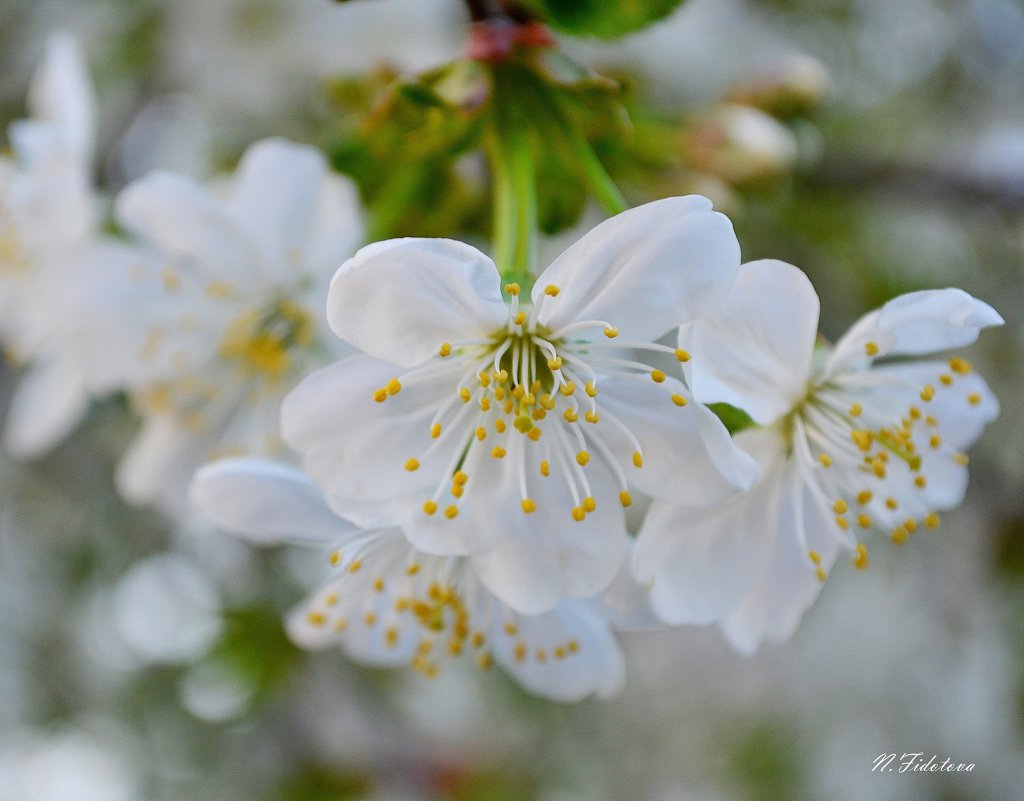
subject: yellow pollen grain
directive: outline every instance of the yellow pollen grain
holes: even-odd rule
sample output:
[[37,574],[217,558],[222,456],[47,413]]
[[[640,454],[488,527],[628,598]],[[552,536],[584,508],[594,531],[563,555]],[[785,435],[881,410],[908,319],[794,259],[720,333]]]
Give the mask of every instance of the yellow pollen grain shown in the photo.
[[857,417],[861,415],[863,411],[863,406],[859,403],[853,403],[849,410],[849,414],[854,417]]
[[460,397],[464,403],[468,403],[471,399],[471,393],[467,388],[463,387],[460,388],[458,393]]
[[431,438],[435,439],[439,438],[442,432],[442,427],[440,423],[433,423],[430,432]]
[[307,614],[306,619],[311,625],[318,626],[323,626],[326,622],[326,617],[322,612],[312,611]]
[[588,423],[595,424],[599,422],[599,414],[594,411],[587,411],[584,416],[584,418]]
[[941,522],[938,513],[932,512],[927,515],[924,519],[924,523],[927,528],[932,529],[938,528]]
[[632,462],[635,468],[642,468],[643,464],[643,459],[642,455],[639,451],[635,451],[632,455]]
[[348,572],[353,574],[359,572],[361,569],[363,564],[362,561],[357,559],[350,563],[348,567]]
[[938,449],[941,445],[942,441],[941,437],[937,434],[933,434],[929,439],[929,443],[930,447],[934,449]]
[[465,472],[461,470],[457,470],[453,475],[453,484],[460,486],[466,485],[469,477]]
[[574,507],[571,512],[572,519],[578,522],[582,522],[586,516],[586,510],[582,507]]
[[871,527],[872,523],[872,519],[868,514],[864,513],[860,513],[857,518],[857,521],[860,527],[866,529]]
[[551,297],[557,297],[560,292],[560,288],[553,284],[550,284],[545,287],[544,294]]
[[548,477],[550,474],[550,466],[549,461],[545,460],[540,463],[539,469],[540,473],[543,477]]
[[651,371],[650,376],[652,380],[656,383],[663,383],[666,379],[666,374],[660,370],[656,369]]
[[586,466],[590,460],[590,455],[586,450],[582,450],[576,454],[576,459],[577,463],[581,466]]
[[844,530],[848,529],[848,522],[845,517],[836,517],[836,523],[840,528]]
[[913,518],[908,518],[903,523],[904,527],[909,531],[907,532],[913,533],[917,530],[918,526],[917,520]]
[[595,382],[591,381],[585,385],[585,390],[587,395],[592,398],[597,396],[597,390]]
[[395,395],[400,392],[402,388],[401,384],[397,378],[392,378],[386,385],[386,389],[389,395]]
[[858,544],[856,547],[853,562],[854,567],[859,570],[865,570],[869,565],[869,558],[866,546],[862,544]]
[[820,565],[821,559],[819,552],[815,550],[808,551],[808,556],[812,563],[816,565]]
[[832,466],[832,461],[830,457],[825,453],[821,453],[818,458],[823,467],[827,468]]
[[506,454],[506,450],[500,446],[495,446],[491,452],[491,456],[496,459],[504,458]]
[[953,382],[953,377],[947,374],[941,374],[939,377],[940,382],[945,386],[950,386]]
[[920,393],[920,397],[922,401],[926,402],[930,402],[933,398],[935,393],[935,388],[929,384],[924,386]]
[[972,366],[969,362],[959,357],[952,357],[948,363],[951,370],[958,374],[963,375],[971,372]]
[[869,341],[865,343],[865,352],[868,357],[873,357],[879,353],[879,347],[877,343],[873,341]]
[[917,475],[914,480],[915,485],[920,489],[924,489],[927,485],[927,478],[923,475]]
[[885,502],[886,507],[891,510],[894,510],[898,508],[898,502],[896,498],[888,497]]
[[677,361],[685,363],[690,361],[691,357],[690,353],[685,350],[681,349],[675,349],[675,356]]
[[892,531],[890,535],[891,541],[896,544],[902,544],[907,540],[908,534],[904,527],[900,526]]
[[857,497],[857,501],[859,505],[864,505],[870,502],[874,494],[869,490],[863,490],[858,493]]
[[881,478],[886,478],[886,468],[884,460],[880,459],[876,459],[871,462],[872,470],[876,477]]
[[851,438],[859,449],[866,452],[870,450],[873,442],[873,436],[871,432],[866,430],[853,430],[851,433]]
[[486,429],[481,426],[476,429],[475,434],[476,438],[480,441],[482,441],[486,438],[487,434]]
[[521,500],[521,506],[524,513],[530,514],[536,511],[536,504],[534,500],[527,498]]
[[557,356],[548,360],[547,364],[550,370],[555,371],[560,369],[563,363],[563,357]]
[[836,514],[845,514],[848,510],[848,506],[846,501],[842,499],[838,499],[834,504],[833,509]]
[[373,397],[374,401],[380,403],[385,401],[388,397],[387,390],[383,388],[375,390]]
[[567,422],[572,423],[576,422],[579,418],[578,412],[572,408],[567,408],[563,414],[563,417]]
[[505,432],[507,428],[507,425],[504,420],[499,418],[495,422],[494,427],[496,432],[500,434]]
[[421,567],[418,563],[412,563],[407,566],[406,571],[407,576],[413,576],[417,575],[420,571]]
[[568,397],[574,394],[576,388],[574,382],[567,382],[559,387],[559,392],[564,396]]
[[978,393],[972,393],[967,396],[967,400],[970,405],[978,405],[981,403],[982,399],[981,395]]
[[604,334],[607,338],[611,339],[617,337],[619,333],[618,329],[614,327],[609,327],[604,329]]
[[513,296],[519,296],[521,289],[518,283],[509,283],[504,286],[504,290],[506,294]]
[[818,580],[823,583],[827,580],[827,573],[823,568],[819,567],[815,569],[815,574]]
[[452,345],[448,342],[444,342],[441,346],[439,350],[439,354],[443,359],[451,355],[452,349]]
[[519,311],[516,315],[513,320],[514,325],[522,326],[526,319],[526,311]]
[[444,513],[445,517],[449,519],[453,519],[458,516],[459,510],[457,506],[451,505],[445,509]]
[[489,411],[491,407],[491,400],[487,397],[482,397],[480,401],[480,407],[482,411]]
[[583,506],[584,510],[588,513],[593,513],[596,509],[596,501],[591,495],[583,499]]
[[453,485],[450,490],[451,494],[456,498],[461,498],[465,491],[463,486],[457,485]]
[[420,462],[415,458],[409,458],[405,463],[404,467],[406,471],[412,472],[417,470],[420,466]]
[[335,551],[330,554],[329,561],[332,566],[336,566],[340,563],[342,556],[340,551]]
[[435,514],[438,508],[437,503],[432,500],[427,500],[423,505],[423,510],[425,514],[430,515]]
[[628,508],[632,505],[632,501],[631,494],[627,491],[624,490],[619,493],[619,499],[621,504],[624,508]]
[[530,440],[535,442],[539,440],[541,436],[542,432],[540,428],[535,428],[526,435]]
[[685,397],[675,392],[671,397],[672,402],[679,407],[685,407],[688,402]]

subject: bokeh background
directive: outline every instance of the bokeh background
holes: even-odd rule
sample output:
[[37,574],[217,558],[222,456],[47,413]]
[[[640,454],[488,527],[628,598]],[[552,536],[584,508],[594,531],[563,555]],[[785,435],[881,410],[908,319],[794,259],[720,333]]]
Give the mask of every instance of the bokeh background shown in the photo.
[[[629,81],[637,107],[688,120],[679,168],[626,190],[634,201],[698,187],[732,213],[747,258],[781,257],[807,270],[822,297],[822,330],[835,338],[859,315],[903,290],[954,285],[990,301],[1008,320],[967,354],[995,389],[1004,410],[971,454],[972,481],[965,506],[903,546],[876,545],[868,572],[838,567],[792,642],[746,658],[733,653],[713,627],[626,634],[628,684],[621,698],[562,707],[531,698],[498,675],[452,671],[435,680],[357,668],[336,652],[301,654],[284,638],[278,618],[318,579],[318,556],[290,550],[255,551],[224,536],[180,534],[148,510],[127,508],[112,489],[112,467],[136,425],[120,398],[98,404],[79,433],[45,459],[21,464],[0,456],[0,800],[5,801],[431,801],[622,801],[735,801],[771,799],[990,801],[1024,798],[1024,229],[1024,3],[1006,0],[692,0],[670,19],[616,42],[565,41],[576,60]],[[0,124],[22,116],[25,88],[51,31],[68,30],[80,37],[98,87],[101,110],[101,186],[110,193],[157,165],[204,178],[232,163],[247,144],[265,135],[282,135],[331,147],[345,123],[329,89],[345,76],[412,72],[446,62],[462,52],[466,20],[455,0],[368,0],[339,6],[326,0],[4,0],[0,5]],[[741,99],[782,74],[816,100],[783,126],[723,123],[723,98]],[[970,774],[881,775],[870,770],[876,756],[911,751],[977,764]],[[712,144],[736,146],[725,164],[701,156],[710,119]],[[9,367],[0,380],[4,400],[17,376]]]

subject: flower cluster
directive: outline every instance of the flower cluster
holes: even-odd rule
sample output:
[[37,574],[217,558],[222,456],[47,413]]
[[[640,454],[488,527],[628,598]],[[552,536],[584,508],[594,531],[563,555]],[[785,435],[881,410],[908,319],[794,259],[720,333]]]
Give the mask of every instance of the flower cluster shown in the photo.
[[[790,636],[844,549],[864,569],[872,540],[904,541],[962,501],[967,479],[965,450],[998,413],[996,400],[965,358],[918,358],[971,344],[983,328],[1003,322],[991,307],[954,288],[903,294],[860,320],[834,347],[818,339],[818,296],[798,268],[774,260],[744,264],[731,223],[702,196],[671,197],[639,206],[598,224],[525,286],[507,278],[478,248],[448,239],[397,239],[367,244],[357,191],[315,148],[272,138],[250,146],[233,175],[204,184],[163,171],[123,187],[112,204],[117,237],[102,233],[90,178],[92,97],[72,43],[56,40],[33,90],[30,119],[11,130],[15,158],[0,163],[0,282],[3,342],[29,366],[8,420],[8,448],[31,456],[52,445],[83,415],[90,397],[124,392],[143,424],[122,458],[116,479],[123,496],[185,520],[189,506],[222,527],[258,543],[292,542],[323,548],[334,577],[290,617],[288,630],[302,646],[340,645],[353,659],[377,665],[409,665],[431,677],[454,659],[469,658],[482,670],[498,664],[532,692],[565,701],[613,694],[623,682],[623,662],[613,630],[629,625],[718,624],[744,652]],[[733,436],[708,404],[728,404],[745,412],[752,424]]]

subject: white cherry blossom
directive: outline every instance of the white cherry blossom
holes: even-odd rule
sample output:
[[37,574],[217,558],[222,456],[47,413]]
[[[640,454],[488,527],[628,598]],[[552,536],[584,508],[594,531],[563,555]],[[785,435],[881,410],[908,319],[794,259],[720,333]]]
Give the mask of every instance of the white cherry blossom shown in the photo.
[[730,223],[703,198],[694,196],[655,201],[604,221],[565,252],[537,278],[529,301],[514,282],[503,287],[492,260],[471,246],[450,240],[400,239],[365,246],[336,273],[328,301],[328,318],[335,333],[364,352],[309,376],[284,402],[283,433],[338,513],[366,527],[400,522],[411,543],[427,553],[471,556],[479,579],[505,603],[527,614],[547,611],[563,596],[586,597],[602,591],[617,573],[627,541],[623,510],[633,502],[633,490],[652,496],[690,498],[695,502],[719,501],[753,482],[754,464],[733,445],[721,421],[693,399],[685,384],[648,363],[652,354],[687,361],[688,352],[655,343],[659,337],[715,308],[726,296],[738,269],[739,249]]
[[119,464],[118,487],[130,502],[159,504],[172,514],[180,514],[185,490],[196,468],[211,458],[231,454],[270,455],[280,450],[279,413],[280,401],[305,373],[347,352],[321,321],[329,280],[339,262],[354,252],[363,235],[363,221],[356,190],[349,180],[330,172],[322,155],[311,147],[271,138],[250,146],[231,178],[206,186],[167,172],[156,172],[126,187],[116,200],[116,220],[135,240],[129,244],[111,241],[91,250],[79,289],[89,324],[76,344],[95,392],[125,389],[143,420],[142,429]]
[[95,124],[94,98],[81,54],[73,40],[63,34],[50,39],[44,61],[33,78],[28,99],[30,118],[14,122],[9,129],[11,156],[0,157],[0,335],[9,358],[26,367],[9,410],[4,433],[5,448],[19,456],[38,456],[65,436],[87,410],[88,398],[82,373],[67,342],[73,337],[74,297],[68,290],[68,276],[75,266],[75,255],[96,234],[97,216],[91,178]]
[[687,368],[696,398],[707,403],[725,402],[745,410],[759,426],[739,432],[735,440],[761,464],[760,480],[752,489],[717,506],[698,509],[656,501],[639,535],[635,563],[638,580],[649,583],[653,608],[671,624],[720,622],[727,636],[740,650],[754,651],[763,640],[784,641],[790,637],[844,548],[859,569],[868,566],[867,539],[881,534],[900,544],[917,531],[939,525],[938,512],[961,504],[967,483],[966,450],[998,412],[998,403],[983,380],[961,356],[945,360],[915,358],[972,343],[982,328],[1003,323],[993,308],[956,288],[903,294],[859,320],[835,346],[815,346],[820,302],[805,275],[795,267],[778,261],[759,261],[742,266],[733,293],[716,313],[681,328],[679,344],[703,355]]
[[200,469],[189,493],[194,506],[226,530],[261,544],[289,542],[323,548],[335,575],[290,616],[287,627],[295,643],[312,649],[339,645],[354,660],[374,666],[410,666],[431,678],[453,659],[468,658],[484,671],[497,663],[530,692],[561,701],[576,701],[594,694],[605,698],[618,692],[625,676],[622,655],[608,626],[586,602],[564,599],[552,611],[536,616],[523,615],[501,603],[477,579],[467,558],[424,554],[413,548],[398,528],[363,530],[338,517],[326,504],[319,489],[301,472],[274,462],[227,459]]

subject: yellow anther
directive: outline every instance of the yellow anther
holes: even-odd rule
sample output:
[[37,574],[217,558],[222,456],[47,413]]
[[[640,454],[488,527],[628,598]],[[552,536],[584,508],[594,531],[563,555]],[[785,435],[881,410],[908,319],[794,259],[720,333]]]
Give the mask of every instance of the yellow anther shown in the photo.
[[844,530],[848,529],[848,522],[845,517],[836,517],[836,523],[840,528]]
[[930,448],[937,449],[941,446],[942,442],[941,437],[937,434],[933,434],[929,439]]
[[504,290],[506,294],[513,296],[518,296],[520,293],[520,287],[518,283],[509,283],[504,286]]
[[535,656],[538,662],[542,664],[547,662],[548,657],[546,651],[543,649],[536,649]]
[[564,396],[568,397],[574,394],[576,388],[574,382],[567,382],[559,387],[559,392]]
[[531,416],[533,420],[537,421],[542,420],[546,417],[547,413],[545,409],[539,407],[534,409]]
[[535,442],[539,440],[542,434],[540,427],[536,427],[528,433],[527,436],[530,440]]
[[393,378],[388,381],[386,388],[389,395],[395,395],[399,393],[403,387],[397,378]]
[[872,519],[868,514],[864,513],[860,513],[857,518],[857,521],[860,527],[866,529],[871,527],[872,523]]
[[486,671],[490,670],[493,666],[494,661],[492,655],[488,652],[482,652],[477,656],[476,663],[477,667],[481,670]]
[[552,396],[548,394],[543,394],[540,399],[540,405],[546,410],[550,411],[554,409],[556,405],[556,401]]
[[438,507],[436,502],[429,500],[424,503],[422,508],[425,514],[432,515],[436,512]]
[[523,414],[514,418],[513,425],[519,433],[528,434],[535,427],[532,418],[528,415]]
[[442,431],[442,427],[440,423],[433,423],[431,427],[430,433],[431,437],[435,439],[441,436]]
[[539,469],[541,476],[548,477],[550,474],[550,466],[549,461],[545,460],[540,463]]
[[675,356],[678,361],[684,363],[690,361],[691,357],[690,353],[685,350],[676,348],[675,351]]
[[972,393],[967,396],[967,400],[970,405],[978,405],[981,403],[982,399],[981,395],[978,393]]
[[468,403],[471,399],[471,394],[469,390],[462,386],[459,390],[458,394],[464,403]]
[[972,366],[969,362],[959,357],[953,357],[948,362],[950,369],[959,374],[963,375],[971,372]]
[[483,632],[477,631],[472,634],[471,639],[471,643],[474,648],[481,648],[485,643],[485,636]]
[[347,619],[343,618],[340,618],[335,621],[334,628],[335,632],[340,633],[344,631],[347,627],[348,623]]
[[891,541],[896,544],[902,544],[908,539],[908,532],[904,527],[900,526],[893,530],[890,535]]
[[917,530],[918,526],[917,520],[913,518],[907,518],[903,524],[906,529],[912,534]]
[[875,458],[871,463],[872,470],[875,476],[879,478],[886,478],[886,468],[885,461],[879,458]]
[[449,489],[452,495],[457,498],[461,498],[465,491],[463,486],[458,485],[454,485]]
[[576,422],[579,418],[578,411],[570,407],[563,412],[563,416],[566,422],[572,423]]
[[505,633],[509,636],[515,636],[518,632],[518,626],[514,623],[509,622],[504,624],[503,629]]
[[364,622],[366,626],[371,627],[375,625],[377,621],[377,617],[375,613],[371,611],[372,612],[367,612],[364,616]]
[[375,591],[379,593],[384,591],[385,585],[384,581],[382,577],[377,577],[374,582],[373,587]]
[[482,426],[476,428],[475,433],[476,437],[479,441],[483,441],[487,435],[486,429]]
[[406,570],[406,574],[411,577],[416,575],[420,572],[421,566],[417,563],[412,563],[407,566]]
[[206,285],[205,289],[206,293],[210,298],[217,299],[225,299],[229,297],[233,294],[234,289],[232,285],[226,282],[218,281],[213,281]]
[[508,371],[502,369],[493,373],[493,377],[496,382],[500,384],[505,383],[508,379]]
[[576,454],[576,459],[577,463],[581,466],[587,465],[590,460],[590,454],[586,450],[582,450]]
[[820,565],[821,561],[821,557],[819,553],[815,550],[809,550],[808,552],[809,560],[816,565]]
[[909,415],[912,420],[917,420],[921,418],[922,414],[919,408],[915,406],[911,406],[909,409]]
[[848,506],[846,501],[842,499],[838,499],[834,504],[833,509],[836,514],[845,514],[848,510]]
[[591,381],[585,385],[585,390],[587,395],[592,398],[597,396],[597,390],[595,382]]
[[877,343],[873,341],[869,341],[865,343],[865,352],[868,357],[873,357],[879,353],[879,347]]
[[412,472],[417,470],[420,466],[420,462],[415,458],[410,458],[404,463],[405,470]]
[[522,326],[526,319],[526,311],[519,311],[516,315],[513,320],[514,325]]
[[349,564],[348,568],[348,572],[353,573],[357,573],[362,567],[362,560],[355,560]]
[[920,489],[924,489],[927,485],[927,478],[923,475],[917,475],[914,480],[915,485]]
[[496,432],[500,434],[505,432],[507,428],[507,425],[504,420],[500,418],[495,421],[494,427]]
[[561,356],[557,356],[548,360],[547,364],[550,370],[555,371],[560,369],[563,363],[563,360]]
[[385,633],[385,640],[387,647],[392,648],[396,647],[398,640],[398,630],[394,627],[389,627]]
[[851,433],[851,438],[859,449],[866,452],[870,450],[873,442],[873,435],[870,431],[864,430],[853,430]]
[[524,513],[528,514],[532,513],[536,511],[536,502],[532,499],[526,498],[521,500],[521,506]]
[[500,446],[495,446],[491,452],[491,456],[496,459],[504,458],[506,454],[506,450]]
[[341,551],[335,551],[331,553],[329,558],[329,562],[332,566],[336,566],[340,563],[342,556]]
[[524,662],[526,658],[527,650],[526,644],[521,642],[516,644],[514,651],[514,657],[517,662]]
[[885,500],[885,505],[888,509],[893,510],[897,509],[899,505],[897,499],[893,498],[894,497],[890,497]]
[[823,583],[827,580],[827,573],[823,568],[819,567],[815,571],[816,578]]
[[823,467],[827,468],[832,466],[832,461],[828,454],[824,453],[820,453],[818,458]]
[[557,297],[560,291],[558,287],[554,284],[550,284],[545,287],[544,294],[551,297]]
[[969,463],[969,458],[966,454],[962,453],[957,453],[954,457],[954,461],[961,466],[967,466]]
[[656,369],[651,371],[650,376],[652,380],[656,383],[663,383],[666,379],[666,374],[660,370]]
[[947,374],[941,374],[939,377],[940,382],[945,386],[950,386],[953,382],[953,377]]
[[619,499],[621,504],[624,508],[628,508],[632,505],[632,501],[631,494],[627,491],[624,490],[619,493]]
[[562,646],[557,646],[553,649],[553,653],[556,659],[561,660],[565,658],[567,654],[566,649]]
[[857,499],[858,504],[864,505],[870,502],[874,494],[869,490],[863,490],[858,493],[856,500]]
[[485,372],[480,372],[477,377],[479,382],[481,386],[487,388],[490,384],[492,379],[490,375]]
[[924,386],[920,393],[920,397],[922,401],[926,402],[930,402],[933,398],[935,393],[935,388],[929,384]]
[[857,417],[861,415],[863,411],[863,406],[859,403],[853,403],[849,410],[849,414],[854,417]]
[[632,460],[634,467],[639,468],[643,467],[643,459],[642,455],[639,451],[635,451],[632,455]]
[[940,524],[940,518],[938,514],[934,512],[927,515],[924,519],[924,523],[927,528],[932,529],[937,528]]
[[686,398],[679,394],[675,392],[671,397],[672,402],[676,405],[680,407],[685,407],[688,402]]
[[444,342],[441,346],[439,351],[439,355],[443,358],[450,356],[452,349],[452,345],[448,342]]
[[593,513],[596,509],[596,501],[591,495],[583,499],[583,506],[584,510],[588,513]]
[[857,544],[853,561],[853,564],[856,569],[863,570],[869,566],[869,558],[866,546],[863,544]]
[[375,391],[373,395],[374,401],[379,403],[383,402],[387,399],[388,395],[386,388],[380,388]]
[[480,407],[482,411],[489,411],[491,407],[491,400],[487,397],[482,397],[480,401]]
[[567,649],[570,654],[574,654],[578,652],[580,647],[578,642],[574,639],[570,639],[566,645]]
[[325,624],[327,619],[323,613],[315,611],[310,611],[306,617],[307,621],[312,625],[317,626],[321,626]]
[[586,510],[582,507],[573,507],[571,514],[574,521],[580,522],[584,520],[586,516]]
[[445,517],[449,519],[453,519],[458,516],[459,511],[458,507],[454,505],[450,505],[445,509],[444,513]]
[[599,414],[594,411],[587,411],[584,415],[584,419],[589,423],[595,424],[599,422]]
[[500,402],[505,400],[506,396],[506,392],[502,386],[495,386],[493,391],[495,399]]
[[617,337],[619,332],[617,328],[613,327],[608,327],[604,329],[604,335],[608,338],[613,338]]
[[457,470],[453,475],[452,480],[454,485],[462,486],[466,484],[469,478],[468,474],[461,470]]

